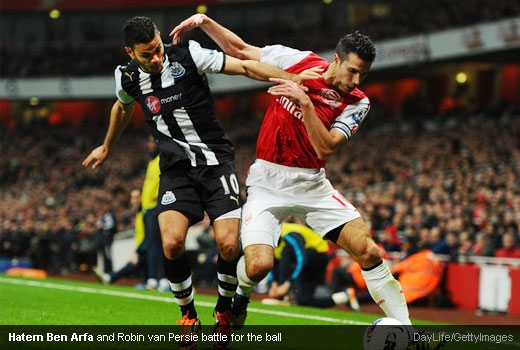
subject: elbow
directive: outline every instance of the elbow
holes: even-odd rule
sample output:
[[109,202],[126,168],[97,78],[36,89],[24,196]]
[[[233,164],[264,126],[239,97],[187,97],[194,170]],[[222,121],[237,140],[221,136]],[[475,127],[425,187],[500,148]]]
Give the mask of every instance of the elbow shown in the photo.
[[241,60],[248,60],[249,58],[247,54],[246,50],[240,47],[231,47],[225,52],[229,55],[232,56]]
[[325,147],[316,151],[317,155],[320,159],[325,160],[329,157],[336,153],[336,150],[331,148]]
[[256,61],[260,60],[256,58],[249,44],[243,43],[235,43],[231,45],[230,45],[225,49],[225,53],[236,58],[243,60],[252,60]]

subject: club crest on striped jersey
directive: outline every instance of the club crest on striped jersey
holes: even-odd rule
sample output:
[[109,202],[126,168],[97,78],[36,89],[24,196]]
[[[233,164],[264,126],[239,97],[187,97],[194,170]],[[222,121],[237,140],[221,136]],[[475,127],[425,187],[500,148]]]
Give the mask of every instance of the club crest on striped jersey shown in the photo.
[[184,67],[178,62],[172,62],[170,66],[170,72],[173,78],[177,78],[182,77],[185,73],[186,71]]
[[343,99],[340,94],[336,91],[332,89],[327,89],[325,88],[320,90],[319,95],[325,103],[332,107],[332,108],[336,108],[340,107],[343,102]]
[[145,103],[150,112],[154,113],[154,114],[159,112],[161,108],[161,104],[159,99],[155,96],[151,95],[146,98]]
[[166,193],[162,196],[161,203],[163,205],[167,205],[175,202],[176,200],[176,198],[173,192],[171,191],[166,191]]

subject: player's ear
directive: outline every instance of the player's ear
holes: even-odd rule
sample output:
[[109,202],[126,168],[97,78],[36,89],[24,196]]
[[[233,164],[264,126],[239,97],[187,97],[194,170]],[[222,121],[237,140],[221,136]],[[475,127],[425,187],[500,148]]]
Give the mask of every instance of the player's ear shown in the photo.
[[341,62],[339,55],[336,53],[334,53],[334,60],[336,64],[340,64]]
[[134,55],[132,50],[129,46],[125,46],[125,50],[128,55],[133,59],[135,59],[135,55]]

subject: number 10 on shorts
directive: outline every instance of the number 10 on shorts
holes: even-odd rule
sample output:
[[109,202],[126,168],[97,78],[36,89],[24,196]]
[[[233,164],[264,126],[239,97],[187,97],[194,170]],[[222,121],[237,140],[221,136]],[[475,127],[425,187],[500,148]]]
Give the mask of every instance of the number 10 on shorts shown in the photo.
[[239,186],[237,178],[235,174],[229,174],[227,179],[226,180],[226,175],[222,175],[220,178],[224,192],[225,195],[230,194],[230,185],[233,192],[233,193],[238,195],[239,193]]

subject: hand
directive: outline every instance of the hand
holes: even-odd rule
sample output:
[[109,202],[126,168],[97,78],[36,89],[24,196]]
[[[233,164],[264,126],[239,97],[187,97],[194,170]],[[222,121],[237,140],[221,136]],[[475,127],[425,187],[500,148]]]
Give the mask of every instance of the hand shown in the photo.
[[92,168],[93,169],[95,169],[105,161],[108,157],[108,151],[104,145],[102,145],[91,151],[91,152],[87,157],[82,163],[83,166],[88,167],[93,163]]
[[179,43],[184,32],[186,32],[200,26],[204,21],[208,17],[203,14],[195,14],[190,17],[182,22],[178,25],[170,32],[169,36],[172,37],[172,43],[177,44]]
[[286,281],[278,287],[278,291],[279,297],[282,297],[288,294],[290,290],[291,284],[289,281]]
[[269,292],[269,297],[271,298],[280,299],[282,298],[289,293],[291,285],[292,284],[288,281],[287,281],[280,285],[278,285],[275,281],[271,286],[271,288]]
[[323,68],[321,67],[313,67],[303,71],[297,75],[297,78],[296,82],[301,85],[304,81],[309,80],[313,80],[321,77],[323,72]]
[[277,296],[277,290],[278,286],[277,282],[273,281],[269,290],[268,295],[271,298],[276,298]]
[[283,79],[275,78],[270,78],[270,81],[277,83],[278,85],[273,86],[268,89],[267,92],[272,95],[277,96],[284,96],[288,98],[292,101],[301,106],[306,103],[311,103],[310,98],[306,94],[301,86],[295,82]]

